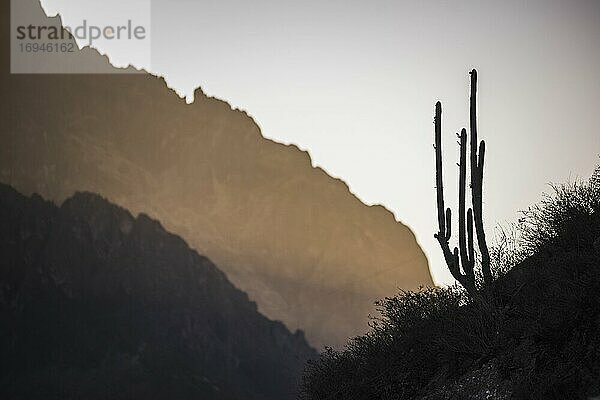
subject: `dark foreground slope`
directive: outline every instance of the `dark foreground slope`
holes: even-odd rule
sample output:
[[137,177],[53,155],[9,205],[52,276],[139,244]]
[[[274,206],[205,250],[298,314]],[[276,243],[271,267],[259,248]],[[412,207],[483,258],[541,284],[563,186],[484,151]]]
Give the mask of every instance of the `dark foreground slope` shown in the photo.
[[137,217],[93,194],[78,193],[59,207],[35,195],[28,199],[6,185],[0,185],[0,398],[11,399],[287,399],[293,398],[305,360],[314,354],[301,333],[291,334],[281,323],[270,321],[259,313],[246,294],[235,288],[211,261],[191,250],[182,239],[165,231],[158,222],[144,215]]
[[382,318],[376,322],[371,333],[352,341],[344,352],[326,352],[309,369],[304,381],[304,398],[309,399],[417,399],[438,400],[461,399],[585,399],[600,395],[600,169],[590,183],[557,188],[556,194],[525,213],[517,242],[507,242],[509,250],[494,249],[496,266],[514,266],[489,287],[481,289],[484,301],[471,302],[458,289],[430,289],[416,293],[406,293],[381,302]]

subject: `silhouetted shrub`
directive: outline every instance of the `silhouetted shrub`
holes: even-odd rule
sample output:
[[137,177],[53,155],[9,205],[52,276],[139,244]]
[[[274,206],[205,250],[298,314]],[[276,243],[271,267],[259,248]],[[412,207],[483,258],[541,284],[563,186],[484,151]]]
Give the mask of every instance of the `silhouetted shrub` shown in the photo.
[[[545,194],[543,200],[523,213],[522,224],[522,231],[521,246],[533,254],[540,251],[565,250],[579,245],[584,247],[587,240],[594,239],[589,235],[597,235],[594,224],[600,210],[600,168],[597,168],[589,182],[578,182],[561,185],[553,185],[553,194]],[[589,217],[595,215],[595,219]]]
[[309,363],[304,380],[304,397],[312,399],[334,398],[339,399],[383,398],[398,393],[408,396],[414,395],[417,383],[426,384],[439,367],[439,354],[447,345],[436,340],[436,332],[445,328],[443,316],[456,313],[465,298],[464,292],[455,287],[449,288],[429,288],[416,292],[404,292],[397,296],[377,303],[381,317],[372,320],[372,331],[366,335],[358,337],[349,342],[345,351],[340,352],[328,349],[324,352],[319,360]]
[[304,374],[302,396],[306,400],[327,399],[425,399],[476,398],[557,399],[583,399],[600,393],[600,172],[599,168],[589,182],[555,186],[555,195],[546,195],[541,203],[525,212],[520,225],[505,235],[503,247],[492,247],[492,265],[497,268],[508,265],[505,273],[498,274],[498,279],[481,290],[484,301],[472,301],[460,287],[429,288],[416,292],[405,292],[377,303],[380,317],[373,319],[371,332],[351,340],[343,351],[326,350],[318,360],[309,364]]
[[491,266],[494,277],[496,279],[506,274],[516,265],[524,260],[530,254],[526,252],[520,244],[521,235],[521,231],[518,224],[512,223],[504,226],[498,225],[496,228],[494,243],[490,248],[491,260]]

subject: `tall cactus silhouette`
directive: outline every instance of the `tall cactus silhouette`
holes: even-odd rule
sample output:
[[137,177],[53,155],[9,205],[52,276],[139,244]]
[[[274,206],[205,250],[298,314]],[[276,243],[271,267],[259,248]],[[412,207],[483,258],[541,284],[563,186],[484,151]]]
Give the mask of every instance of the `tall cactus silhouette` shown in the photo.
[[436,181],[438,224],[439,231],[434,236],[438,241],[442,250],[446,263],[452,275],[466,290],[472,296],[477,292],[475,270],[474,227],[481,258],[481,265],[484,282],[488,283],[492,281],[489,252],[486,241],[482,215],[483,187],[483,177],[485,154],[485,142],[481,141],[478,146],[476,110],[477,73],[474,68],[471,73],[470,120],[470,153],[471,197],[472,207],[466,211],[467,153],[467,131],[463,128],[458,136],[460,149],[459,176],[459,245],[451,252],[450,246],[452,219],[452,213],[450,208],[445,208],[444,201],[441,120],[442,114],[442,104],[438,101],[435,106],[435,129]]

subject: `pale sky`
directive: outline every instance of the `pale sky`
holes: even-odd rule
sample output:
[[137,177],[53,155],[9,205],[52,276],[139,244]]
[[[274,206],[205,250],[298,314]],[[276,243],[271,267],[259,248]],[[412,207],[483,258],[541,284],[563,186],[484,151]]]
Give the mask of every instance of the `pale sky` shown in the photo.
[[[483,206],[489,235],[493,235],[495,224],[517,220],[518,212],[539,200],[548,183],[589,177],[600,158],[600,0],[460,1],[325,1],[151,0],[151,62],[142,54],[107,43],[97,45],[119,66],[130,63],[165,77],[170,87],[191,101],[196,87],[249,113],[261,128],[264,136],[283,143],[293,143],[310,152],[314,164],[348,183],[352,192],[367,204],[381,204],[393,211],[397,219],[410,226],[427,254],[435,281],[442,284],[452,282],[433,234],[436,229],[433,138],[433,111],[436,100],[443,102],[447,203],[456,206],[457,148],[454,133],[468,124],[468,71],[474,67],[479,71],[479,134],[488,144]],[[120,19],[136,18],[132,9],[118,6],[116,0],[41,0],[49,14],[62,13],[67,24],[105,14]],[[147,6],[149,0],[134,0]]]

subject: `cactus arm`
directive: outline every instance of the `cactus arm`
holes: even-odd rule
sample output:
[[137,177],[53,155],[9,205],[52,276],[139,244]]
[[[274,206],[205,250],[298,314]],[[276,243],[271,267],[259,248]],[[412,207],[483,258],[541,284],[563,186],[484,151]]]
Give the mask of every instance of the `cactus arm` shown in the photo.
[[446,210],[446,241],[449,241],[451,238],[452,228],[451,230],[452,224],[452,215],[451,210],[452,209],[448,208]]
[[467,142],[467,134],[465,129],[461,130],[459,146],[460,150],[459,173],[459,241],[460,255],[463,267],[466,274],[468,267],[464,268],[470,263],[467,250],[466,225],[465,217],[466,201],[466,178],[467,164],[466,160]]
[[438,234],[446,238],[445,218],[444,211],[445,211],[444,202],[443,181],[442,160],[441,128],[441,123],[442,107],[440,102],[438,101],[435,106],[435,116],[434,120],[435,128],[435,145],[434,145],[436,157],[436,183],[437,201],[438,223]]
[[468,246],[469,258],[471,261],[471,266],[474,266],[475,254],[474,248],[473,225],[473,212],[471,208],[470,207],[467,213],[467,226],[468,242]]

